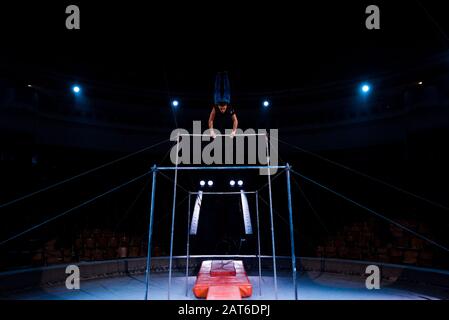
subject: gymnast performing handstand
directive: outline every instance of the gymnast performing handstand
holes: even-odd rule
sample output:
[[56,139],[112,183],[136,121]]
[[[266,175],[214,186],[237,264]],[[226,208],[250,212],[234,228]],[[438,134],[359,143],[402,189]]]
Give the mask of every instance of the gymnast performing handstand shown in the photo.
[[232,122],[231,138],[235,136],[238,125],[238,119],[236,113],[234,109],[230,104],[230,89],[229,80],[228,76],[226,72],[219,72],[216,77],[215,85],[214,100],[214,104],[210,113],[208,124],[212,138],[216,138],[216,133],[214,129],[218,130],[222,134],[224,134],[226,129],[229,129]]

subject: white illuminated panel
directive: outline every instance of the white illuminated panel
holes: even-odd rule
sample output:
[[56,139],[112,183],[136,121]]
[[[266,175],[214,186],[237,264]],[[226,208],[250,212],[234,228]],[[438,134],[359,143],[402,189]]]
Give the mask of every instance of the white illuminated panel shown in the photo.
[[199,191],[195,202],[193,214],[190,231],[190,235],[196,235],[197,233],[199,218],[200,211],[201,207],[203,191]]
[[241,199],[243,215],[244,224],[245,230],[245,234],[251,234],[253,233],[252,228],[250,213],[249,209],[248,202],[246,195],[242,189],[241,192]]

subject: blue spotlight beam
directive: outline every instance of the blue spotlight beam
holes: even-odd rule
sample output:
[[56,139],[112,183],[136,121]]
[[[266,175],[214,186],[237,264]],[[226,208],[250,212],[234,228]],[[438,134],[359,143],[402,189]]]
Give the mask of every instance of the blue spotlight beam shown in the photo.
[[78,85],[74,85],[72,88],[72,91],[76,94],[80,93],[81,89]]
[[365,84],[360,85],[362,86],[360,87],[362,92],[366,94],[371,90],[371,88],[369,84],[363,83]]

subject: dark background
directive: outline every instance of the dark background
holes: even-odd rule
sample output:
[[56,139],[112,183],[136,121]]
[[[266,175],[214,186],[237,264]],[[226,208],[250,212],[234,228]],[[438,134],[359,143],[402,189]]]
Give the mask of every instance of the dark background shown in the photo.
[[[65,7],[71,3],[48,4],[19,2],[1,7],[0,28],[0,203],[4,203],[168,138],[174,127],[191,128],[193,120],[201,120],[205,129],[212,101],[215,72],[226,70],[230,75],[232,99],[242,128],[278,128],[280,140],[308,150],[441,204],[436,206],[317,158],[283,143],[279,144],[282,163],[289,162],[298,171],[393,219],[418,227],[422,224],[429,228],[427,236],[447,246],[448,171],[447,167],[449,62],[446,12],[440,2],[403,1],[370,3],[362,1],[341,3],[251,2],[216,2],[212,4],[164,2],[144,5],[139,2],[120,4],[80,1],[81,30],[65,30]],[[30,264],[29,257],[56,238],[58,248],[68,248],[72,258],[76,239],[93,239],[103,232],[116,235],[128,246],[142,246],[139,255],[143,255],[148,222],[150,182],[149,176],[1,247],[2,268]],[[171,144],[164,144],[20,202],[1,208],[1,241],[149,170],[153,163],[170,165],[167,153]],[[315,255],[318,247],[355,222],[374,224],[377,236],[387,243],[390,225],[296,177],[292,183],[298,255]],[[172,183],[159,175],[156,208],[155,242],[160,254],[167,254],[171,211]],[[243,178],[247,190],[263,187],[265,180],[250,174],[182,173],[177,181],[187,189],[196,191],[200,179],[215,179],[214,190],[228,189],[229,177]],[[289,254],[285,184],[285,177],[281,176],[273,183],[278,254]],[[185,192],[178,195],[180,218],[177,225],[175,253],[184,254],[186,213]],[[379,5],[381,14],[381,30],[366,31],[364,10],[369,3]],[[267,206],[261,202],[263,252],[270,254],[269,230]],[[239,246],[244,235],[233,235],[235,244],[229,252],[254,253],[254,237],[248,237],[245,246]],[[196,239],[192,253],[214,251],[218,244]],[[447,268],[447,253],[435,248],[432,266]],[[204,212],[223,216],[236,210],[219,204]],[[359,89],[361,82],[370,82],[372,89],[368,96],[362,96]],[[73,84],[81,85],[82,95],[74,96],[70,89]],[[179,99],[180,107],[173,110],[169,101]],[[260,106],[263,99],[270,99],[270,109]],[[215,243],[230,229],[222,227]],[[242,227],[241,221],[235,221],[235,231]]]

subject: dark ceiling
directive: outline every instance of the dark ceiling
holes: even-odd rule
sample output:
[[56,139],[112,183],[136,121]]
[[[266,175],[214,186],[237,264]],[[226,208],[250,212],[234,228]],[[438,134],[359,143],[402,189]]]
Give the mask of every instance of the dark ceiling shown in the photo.
[[195,3],[181,4],[170,1],[159,4],[121,4],[80,2],[81,18],[81,31],[69,31],[64,28],[66,2],[55,5],[23,4],[19,2],[10,8],[4,7],[1,12],[2,34],[1,67],[15,74],[18,80],[47,83],[48,78],[57,78],[56,82],[77,81],[105,87],[116,85],[139,91],[160,91],[174,94],[211,95],[214,73],[226,69],[230,74],[233,92],[238,94],[270,92],[279,90],[343,84],[402,72],[416,65],[436,60],[446,62],[445,52],[449,44],[446,34],[444,10],[426,2],[425,8],[419,1],[395,1],[395,5],[379,2],[381,13],[381,30],[369,31],[365,29],[365,8],[370,3],[362,1],[332,4],[323,2],[307,5],[296,2],[241,2],[214,2],[214,6]]

